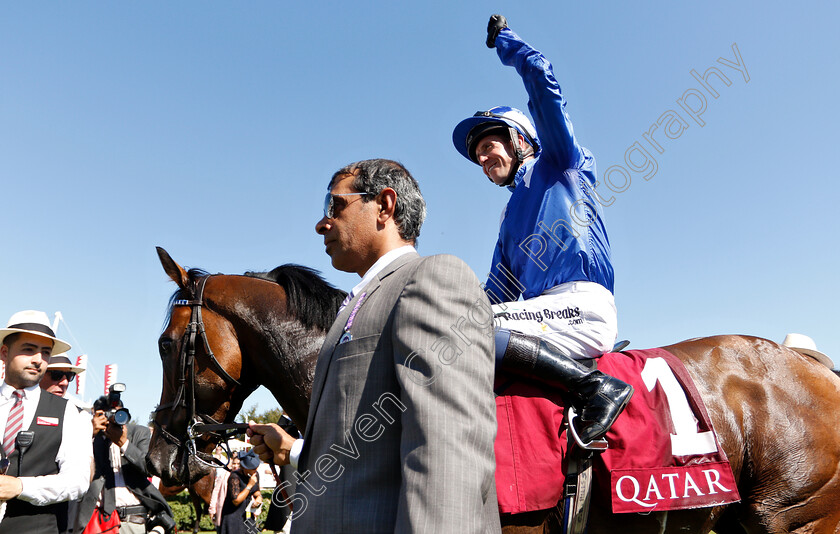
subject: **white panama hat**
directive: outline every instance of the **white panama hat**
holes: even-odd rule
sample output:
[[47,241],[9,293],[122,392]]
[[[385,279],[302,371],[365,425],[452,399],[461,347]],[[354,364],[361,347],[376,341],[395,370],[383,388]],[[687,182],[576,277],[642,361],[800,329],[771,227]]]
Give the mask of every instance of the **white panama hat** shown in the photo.
[[783,343],[783,345],[796,351],[811,357],[815,359],[830,369],[834,369],[834,362],[825,354],[817,350],[815,342],[808,336],[796,333],[788,333]]
[[51,327],[46,313],[42,311],[30,310],[26,310],[15,313],[9,320],[5,329],[0,329],[0,344],[9,335],[16,333],[28,333],[33,334],[50,339],[54,342],[53,352],[58,353],[64,353],[70,350],[71,346],[66,342],[57,338]]
[[73,364],[71,358],[65,353],[57,354],[50,357],[48,362],[47,371],[58,369],[63,369],[67,368],[74,373],[79,374],[85,371],[85,368]]

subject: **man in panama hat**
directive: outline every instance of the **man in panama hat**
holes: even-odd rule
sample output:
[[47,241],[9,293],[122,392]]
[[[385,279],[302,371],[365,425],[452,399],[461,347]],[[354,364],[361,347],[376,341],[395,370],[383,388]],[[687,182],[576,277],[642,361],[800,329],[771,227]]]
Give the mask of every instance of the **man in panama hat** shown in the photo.
[[0,428],[2,432],[1,455],[8,469],[0,477],[0,500],[7,501],[5,515],[0,526],[0,534],[12,532],[16,534],[57,532],[65,530],[67,521],[67,501],[79,498],[88,488],[92,458],[90,422],[71,404],[56,395],[42,394],[39,382],[46,371],[50,354],[66,352],[71,348],[69,344],[57,338],[49,323],[47,315],[43,311],[26,310],[14,314],[0,333],[0,359],[5,363],[5,378],[0,387]]
[[[39,384],[40,388],[46,392],[64,398],[66,395],[70,384],[75,380],[77,375],[85,371],[85,367],[75,366],[66,352],[61,354],[55,354],[49,357],[46,370]],[[68,503],[68,517],[69,525],[73,524],[77,515],[78,505],[78,501],[74,500]],[[81,412],[83,407],[79,401],[75,403]],[[74,398],[69,398],[70,402],[74,402]]]
[[795,333],[790,333],[786,335],[782,345],[812,358],[830,369],[834,369],[834,363],[831,358],[818,350],[813,339],[806,335]]
[[0,342],[5,341],[8,336],[21,333],[34,335],[40,338],[45,338],[52,341],[52,345],[48,354],[55,354],[67,352],[71,348],[69,344],[57,338],[51,327],[46,313],[40,311],[30,310],[26,310],[14,314],[10,319],[5,329],[0,329]]
[[66,353],[52,355],[49,358],[45,373],[40,382],[41,389],[63,398],[66,394],[70,384],[74,381],[77,375],[84,372],[86,368],[75,365]]

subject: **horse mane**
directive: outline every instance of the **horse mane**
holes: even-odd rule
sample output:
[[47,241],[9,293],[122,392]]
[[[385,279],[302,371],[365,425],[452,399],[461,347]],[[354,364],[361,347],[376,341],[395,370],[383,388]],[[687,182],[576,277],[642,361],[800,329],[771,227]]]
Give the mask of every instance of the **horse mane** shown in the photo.
[[319,271],[311,268],[295,264],[283,264],[268,272],[245,272],[245,276],[261,279],[277,283],[285,290],[289,306],[295,318],[308,328],[317,327],[324,331],[329,330],[347,293],[335,287],[322,278]]
[[[278,283],[286,292],[288,306],[294,318],[299,321],[307,328],[316,327],[324,331],[328,331],[334,320],[339,308],[347,293],[335,287],[322,278],[319,271],[311,268],[294,264],[283,264],[267,272],[247,271],[244,276]],[[190,291],[179,288],[170,298],[168,312],[170,316],[175,301],[182,299],[194,298]],[[209,272],[193,267],[187,272],[189,280],[193,282],[209,276]]]

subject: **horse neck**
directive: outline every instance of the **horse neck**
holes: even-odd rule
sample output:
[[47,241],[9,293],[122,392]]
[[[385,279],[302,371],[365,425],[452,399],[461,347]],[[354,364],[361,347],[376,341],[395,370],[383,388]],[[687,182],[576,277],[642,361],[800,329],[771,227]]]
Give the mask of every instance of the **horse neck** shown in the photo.
[[291,315],[286,307],[285,294],[280,286],[268,282],[257,280],[260,286],[258,291],[248,290],[235,292],[240,295],[247,295],[242,300],[228,305],[225,312],[236,331],[242,354],[242,376],[245,382],[266,387],[300,430],[304,429],[307,417],[316,360],[326,333],[318,329],[307,329]]
[[[268,345],[262,345],[264,352],[248,353],[254,356],[250,362],[258,374],[260,383],[267,388],[299,429],[303,432],[307,419],[316,361],[325,336],[324,332],[301,331],[302,327],[298,324],[294,334],[276,332],[265,340]],[[264,351],[267,346],[273,347],[271,351]]]

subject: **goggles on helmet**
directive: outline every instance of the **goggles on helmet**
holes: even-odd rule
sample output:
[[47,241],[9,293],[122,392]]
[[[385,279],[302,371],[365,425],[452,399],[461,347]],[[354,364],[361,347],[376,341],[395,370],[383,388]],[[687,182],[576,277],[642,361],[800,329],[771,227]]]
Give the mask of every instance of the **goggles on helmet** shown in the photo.
[[540,151],[540,144],[536,132],[530,121],[520,110],[505,106],[498,106],[485,111],[476,112],[473,116],[463,120],[455,128],[453,132],[453,143],[460,154],[477,164],[474,153],[475,147],[480,139],[492,133],[497,133],[502,129],[512,128],[521,135],[533,147],[535,155]]

